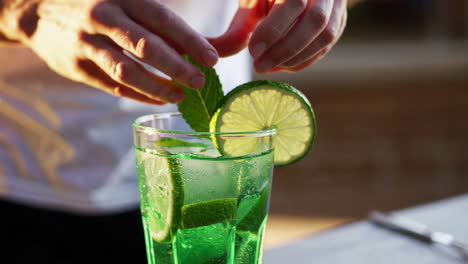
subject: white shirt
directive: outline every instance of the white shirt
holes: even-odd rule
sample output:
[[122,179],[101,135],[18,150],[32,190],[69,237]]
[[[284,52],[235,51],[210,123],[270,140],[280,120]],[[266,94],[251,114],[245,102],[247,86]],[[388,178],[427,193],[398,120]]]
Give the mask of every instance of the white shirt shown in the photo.
[[[0,47],[0,59],[3,63],[0,67],[0,198],[17,201],[30,205],[91,214],[112,212],[138,208],[139,198],[132,138],[132,121],[139,116],[160,111],[176,110],[176,105],[155,106],[145,105],[126,99],[114,97],[96,89],[79,83],[72,82],[55,74],[31,51],[25,48]],[[166,0],[165,3],[188,22],[197,31],[208,36],[215,36],[220,34],[226,29],[237,6],[237,0],[222,1],[216,0]],[[250,63],[248,54],[244,51],[237,55],[220,61],[215,67],[220,77],[225,92],[250,79]]]

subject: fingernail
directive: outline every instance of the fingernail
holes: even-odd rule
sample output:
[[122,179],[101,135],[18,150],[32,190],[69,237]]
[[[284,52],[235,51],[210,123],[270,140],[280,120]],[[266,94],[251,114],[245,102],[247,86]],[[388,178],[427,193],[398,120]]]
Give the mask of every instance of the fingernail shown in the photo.
[[263,72],[267,72],[267,71],[272,69],[275,66],[272,60],[271,59],[267,59],[258,63],[256,67],[257,71],[261,73]]
[[263,42],[262,42],[255,45],[252,50],[252,54],[251,55],[255,58],[260,57],[264,52],[266,48],[266,44]]
[[204,76],[197,75],[197,76],[192,77],[191,81],[190,85],[191,83],[192,88],[199,89],[203,87],[205,80]]
[[218,59],[218,53],[212,50],[208,50],[204,52],[203,56],[203,60],[206,65],[211,66],[215,65]]

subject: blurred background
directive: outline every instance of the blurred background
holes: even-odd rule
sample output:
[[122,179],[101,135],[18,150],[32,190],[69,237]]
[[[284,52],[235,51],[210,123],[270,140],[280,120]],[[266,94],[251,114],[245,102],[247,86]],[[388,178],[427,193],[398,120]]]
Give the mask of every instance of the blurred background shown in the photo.
[[269,78],[289,82],[305,93],[313,105],[318,121],[318,134],[314,148],[305,159],[291,166],[275,169],[275,173],[266,246],[273,247],[289,238],[302,236],[366,217],[370,210],[396,210],[431,202],[468,192],[468,0],[367,0],[359,3],[349,11],[348,26],[341,40],[329,55],[315,65],[298,74],[281,73],[265,76],[255,75],[255,79]]

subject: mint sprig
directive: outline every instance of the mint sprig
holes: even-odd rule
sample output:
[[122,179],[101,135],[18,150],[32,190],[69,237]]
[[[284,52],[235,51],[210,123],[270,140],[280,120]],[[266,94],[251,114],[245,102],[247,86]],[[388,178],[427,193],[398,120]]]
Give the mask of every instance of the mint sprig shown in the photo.
[[209,125],[211,118],[215,112],[220,101],[224,96],[221,83],[217,74],[214,68],[205,67],[186,55],[185,58],[202,71],[205,77],[205,84],[201,89],[197,90],[188,88],[178,83],[178,85],[182,87],[185,93],[185,97],[183,101],[178,104],[178,109],[182,116],[194,131],[201,132],[209,132]]

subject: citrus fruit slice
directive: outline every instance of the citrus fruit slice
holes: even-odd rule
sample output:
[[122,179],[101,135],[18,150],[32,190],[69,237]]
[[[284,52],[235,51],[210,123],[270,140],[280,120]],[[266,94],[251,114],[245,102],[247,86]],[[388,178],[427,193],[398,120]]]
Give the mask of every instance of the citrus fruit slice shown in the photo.
[[198,227],[205,226],[217,223],[228,222],[236,219],[237,215],[237,198],[228,198],[226,199],[218,199],[200,202],[183,206],[182,209],[182,228],[193,228]]
[[193,153],[202,152],[206,152],[209,148],[209,146],[201,142],[196,142],[180,140],[181,139],[166,137],[168,138],[162,138],[154,142],[154,147],[157,152],[166,155],[176,154],[181,153],[188,152]]
[[143,214],[148,222],[153,239],[158,242],[163,242],[169,240],[171,230],[176,228],[180,220],[180,211],[183,204],[184,196],[184,191],[182,178],[180,174],[180,167],[177,159],[173,158],[160,156],[148,153],[144,153],[140,158],[141,162],[140,167],[144,169],[144,177],[141,179],[145,182],[141,185],[142,199],[142,208]]
[[[241,264],[256,263],[258,258],[257,255],[258,250],[257,249],[260,245],[259,237],[257,234],[245,231],[236,230],[236,239],[235,262],[237,264]],[[262,262],[257,262],[260,263]]]
[[209,146],[205,144],[200,142],[195,142],[185,141],[180,139],[167,137],[168,138],[162,138],[154,142],[156,147],[175,147],[200,148],[204,148],[205,150]]
[[[281,166],[291,164],[303,158],[310,150],[314,142],[316,133],[316,124],[314,112],[308,100],[300,91],[288,84],[282,82],[261,80],[246,83],[235,88],[226,95],[210,122],[210,132],[229,132],[256,131],[276,128],[277,132],[274,140],[275,158],[275,166]],[[265,137],[237,138],[217,135],[212,139],[223,155],[234,156],[245,155],[259,149],[259,144],[266,144]]]
[[239,207],[239,211],[242,212],[243,210],[243,214],[239,214],[237,221],[237,229],[240,230],[250,231],[255,233],[259,230],[261,225],[265,219],[268,211],[270,188],[266,187],[259,196],[255,199],[246,199],[240,202]]

